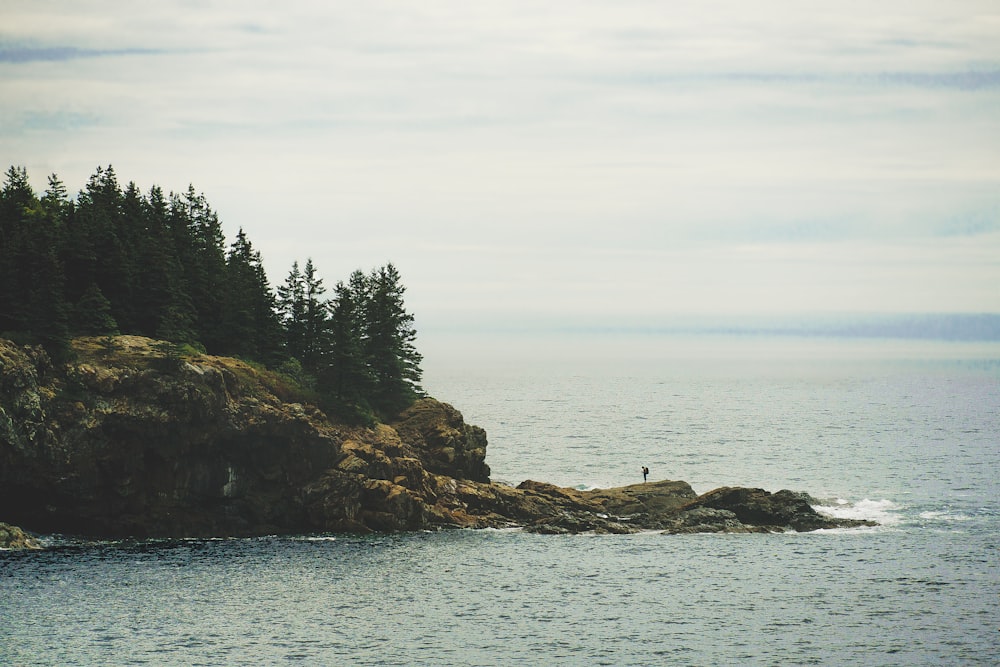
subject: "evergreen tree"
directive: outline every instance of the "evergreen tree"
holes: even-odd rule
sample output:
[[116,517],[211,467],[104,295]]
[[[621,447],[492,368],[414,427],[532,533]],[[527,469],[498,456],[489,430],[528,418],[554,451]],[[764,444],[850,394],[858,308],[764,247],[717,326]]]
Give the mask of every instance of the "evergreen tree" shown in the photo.
[[70,334],[136,333],[177,342],[202,343],[213,353],[234,355],[272,365],[285,362],[304,383],[318,380],[318,387],[342,414],[367,420],[375,413],[392,416],[421,394],[421,357],[415,347],[414,317],[404,309],[402,279],[392,263],[366,274],[356,270],[346,283],[337,282],[332,301],[324,298],[326,290],[311,257],[301,270],[297,261],[276,296],[270,289],[261,258],[241,228],[227,253],[219,217],[191,185],[185,194],[165,196],[155,185],[145,198],[131,181],[123,191],[112,168],[98,168],[74,202],[68,199],[65,185],[54,174],[49,177],[49,188],[40,200],[31,188],[24,168],[10,167],[0,194],[0,333],[43,343],[57,359],[67,353]]
[[226,280],[224,284],[226,295],[223,311],[223,323],[230,335],[223,340],[221,349],[223,353],[253,358],[259,353],[256,344],[256,314],[255,299],[251,292],[256,288],[252,263],[254,259],[252,247],[241,227],[227,257]]
[[312,259],[308,257],[302,277],[304,292],[304,348],[301,360],[308,369],[317,369],[322,363],[322,358],[329,348],[329,304],[321,298],[326,290],[321,280],[317,275]]
[[391,414],[405,407],[423,392],[419,384],[421,377],[420,362],[422,358],[413,345],[417,334],[413,327],[414,317],[405,310],[403,299],[404,288],[399,273],[391,263],[374,271],[370,274],[365,312],[366,337],[364,342],[366,359],[375,383],[372,399],[374,406],[384,414]]
[[[192,185],[182,198],[187,220],[187,252],[183,257],[183,265],[187,268],[188,292],[195,311],[196,326],[201,340],[208,349],[217,349],[225,346],[230,334],[226,330],[222,315],[225,292],[219,287],[225,284],[228,272],[224,236],[218,216],[211,208],[203,195],[196,194]],[[264,274],[257,254],[255,271]],[[256,282],[263,282],[266,288],[266,276],[256,276]]]
[[254,250],[241,227],[229,252],[226,263],[225,300],[223,311],[223,321],[227,334],[222,342],[224,353],[261,361],[265,363],[276,363],[281,357],[281,325],[276,310],[275,298],[270,290],[259,252]]
[[171,231],[169,206],[161,188],[154,186],[146,197],[141,200],[140,225],[143,232],[136,249],[135,302],[134,306],[136,331],[145,336],[162,338],[176,342],[193,342],[198,339],[194,329],[194,308],[189,296],[182,266]]
[[184,295],[177,293],[170,293],[168,302],[163,307],[155,333],[152,337],[180,343],[187,343],[195,345],[199,345],[198,335],[195,331],[195,323],[193,319],[190,303]]
[[98,253],[94,241],[96,235],[92,224],[93,212],[88,201],[82,192],[78,195],[74,213],[67,219],[63,232],[63,241],[60,256],[64,267],[67,299],[70,303],[77,303],[86,287],[97,282]]
[[371,411],[368,399],[374,387],[374,381],[365,360],[363,348],[364,317],[363,304],[367,289],[367,279],[361,271],[354,271],[348,285],[338,281],[335,287],[331,308],[330,325],[330,347],[326,361],[319,374],[321,389],[342,404],[349,406],[358,414]]
[[5,173],[4,187],[0,193],[0,332],[24,331],[27,326],[26,278],[22,272],[28,237],[27,212],[34,204],[35,196],[30,186],[25,168],[12,166]]
[[67,188],[55,173],[48,175],[48,188],[41,200],[43,207],[46,211],[56,222],[60,228],[64,227],[73,213],[74,208],[74,204],[69,200]]
[[0,331],[17,332],[41,342],[53,357],[62,358],[68,347],[69,334],[67,310],[64,294],[64,271],[58,256],[60,237],[59,220],[36,197],[28,181],[26,169],[11,167],[6,174],[6,182],[0,198],[0,234],[3,244],[0,254],[0,276],[3,280],[3,289],[0,295]]
[[29,303],[27,325],[32,334],[45,348],[51,357],[58,360],[64,359],[68,354],[70,335],[68,309],[64,294],[64,283],[62,267],[56,255],[55,246],[45,239],[44,234],[34,238],[34,246],[31,251],[33,270],[31,274],[31,287],[28,291]]
[[25,166],[18,167],[11,165],[5,173],[5,182],[3,190],[3,199],[4,205],[28,207],[34,202],[35,198],[34,192],[30,185],[28,176]]
[[80,277],[84,282],[69,285],[71,301],[76,302],[91,283],[95,282],[110,303],[115,320],[125,330],[134,330],[135,326],[133,287],[135,283],[134,249],[131,242],[133,234],[126,213],[126,203],[135,211],[138,205],[134,187],[130,189],[132,199],[127,202],[124,193],[119,185],[114,169],[110,165],[105,169],[98,168],[78,197],[78,203],[76,219],[82,226],[82,232],[88,236],[93,254],[86,258],[90,265],[86,275]]
[[301,362],[304,356],[305,348],[305,289],[301,272],[297,261],[295,261],[283,285],[277,287],[277,309],[284,332],[285,343],[288,354]]
[[102,293],[96,283],[91,283],[76,305],[74,319],[75,333],[90,335],[119,334],[119,328],[112,315],[110,303]]

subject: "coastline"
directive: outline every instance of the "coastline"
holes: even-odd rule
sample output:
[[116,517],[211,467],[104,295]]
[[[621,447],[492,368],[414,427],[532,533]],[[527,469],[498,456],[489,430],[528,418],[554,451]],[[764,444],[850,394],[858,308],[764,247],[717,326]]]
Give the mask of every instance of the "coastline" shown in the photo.
[[0,340],[0,406],[6,416],[0,450],[2,463],[0,518],[38,533],[62,533],[101,538],[217,537],[282,534],[387,532],[452,528],[520,528],[541,533],[627,533],[650,529],[668,532],[768,532],[871,525],[867,522],[823,516],[814,511],[805,493],[725,487],[698,496],[687,483],[667,480],[584,492],[530,480],[512,487],[490,481],[484,429],[466,423],[459,410],[431,398],[421,398],[390,422],[369,427],[331,422],[323,412],[288,392],[280,378],[235,359],[205,355],[177,356],[159,341],[135,336],[75,339],[76,360],[58,367],[39,349]]

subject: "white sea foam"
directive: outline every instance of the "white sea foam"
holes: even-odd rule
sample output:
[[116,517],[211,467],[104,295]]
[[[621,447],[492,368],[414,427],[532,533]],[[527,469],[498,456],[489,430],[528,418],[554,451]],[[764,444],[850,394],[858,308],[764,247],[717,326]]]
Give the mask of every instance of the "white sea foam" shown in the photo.
[[883,526],[889,526],[897,524],[901,521],[899,514],[900,506],[889,499],[874,500],[866,498],[855,502],[837,498],[832,505],[824,504],[813,506],[816,511],[836,518],[866,520],[873,521]]
[[591,491],[606,488],[611,488],[610,484],[599,485],[581,483],[571,486],[575,489],[581,491]]
[[330,542],[338,540],[337,536],[309,535],[301,536],[293,539],[300,541],[317,542]]
[[931,521],[969,521],[973,518],[965,514],[943,511],[926,511],[919,514],[920,519]]

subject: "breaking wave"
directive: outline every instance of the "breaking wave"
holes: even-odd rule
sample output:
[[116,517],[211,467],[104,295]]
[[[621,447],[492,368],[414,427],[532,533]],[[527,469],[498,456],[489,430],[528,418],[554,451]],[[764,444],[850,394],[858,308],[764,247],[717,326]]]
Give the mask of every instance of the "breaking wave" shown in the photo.
[[901,506],[888,499],[873,500],[867,498],[854,502],[840,498],[828,503],[819,504],[812,507],[818,512],[832,516],[836,518],[874,521],[882,526],[891,526],[898,525],[902,520],[900,514]]

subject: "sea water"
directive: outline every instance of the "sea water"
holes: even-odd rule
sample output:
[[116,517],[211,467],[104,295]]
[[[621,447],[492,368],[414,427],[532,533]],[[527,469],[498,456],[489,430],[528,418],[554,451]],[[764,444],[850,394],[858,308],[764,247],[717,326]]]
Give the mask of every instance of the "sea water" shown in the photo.
[[724,484],[808,491],[829,514],[878,520],[878,528],[758,535],[539,536],[516,531],[458,531],[370,536],[315,535],[250,539],[89,543],[60,536],[43,536],[51,548],[42,552],[0,552],[0,665],[112,664],[197,665],[263,664],[398,665],[652,665],[793,664],[848,665],[995,665],[1000,654],[1000,349],[994,344],[789,339],[605,337],[560,340],[501,337],[482,347],[445,344],[425,352],[425,387],[489,431],[488,459],[495,480],[515,484],[527,477],[585,489],[640,482],[643,464],[655,479],[686,479],[699,493]]

